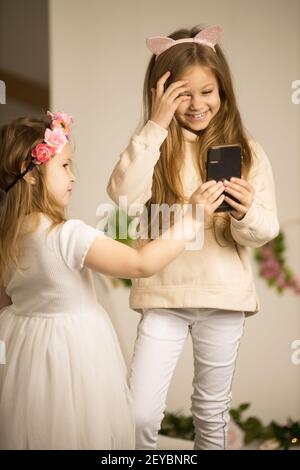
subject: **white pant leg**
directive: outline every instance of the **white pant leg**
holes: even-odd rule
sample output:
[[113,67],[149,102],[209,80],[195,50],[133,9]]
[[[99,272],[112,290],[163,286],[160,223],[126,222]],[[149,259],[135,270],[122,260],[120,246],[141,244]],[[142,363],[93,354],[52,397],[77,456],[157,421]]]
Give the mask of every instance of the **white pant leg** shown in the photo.
[[244,312],[220,310],[198,309],[197,320],[190,325],[193,344],[195,370],[193,384],[192,404],[191,408],[196,434],[194,449],[204,450],[215,449],[227,449],[227,435],[229,419],[229,409],[232,397],[231,393],[232,383],[239,343],[244,329],[245,317]]
[[170,382],[181,351],[189,333],[188,320],[176,317],[171,309],[146,309],[138,326],[138,333],[131,365],[130,386],[132,393],[136,427],[136,449],[155,449],[157,444],[157,438],[166,405],[166,397]]

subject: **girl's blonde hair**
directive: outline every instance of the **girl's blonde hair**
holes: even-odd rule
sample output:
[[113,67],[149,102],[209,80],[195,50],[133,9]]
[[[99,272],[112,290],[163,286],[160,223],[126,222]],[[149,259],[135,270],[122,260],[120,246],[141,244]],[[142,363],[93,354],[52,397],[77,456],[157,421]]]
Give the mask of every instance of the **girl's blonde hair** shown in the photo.
[[[64,209],[59,206],[48,191],[46,185],[46,168],[45,164],[35,166],[28,174],[35,178],[35,184],[31,184],[22,178],[9,190],[5,199],[0,208],[0,284],[3,284],[4,273],[11,261],[20,270],[18,259],[19,253],[19,236],[33,233],[39,225],[40,213],[47,215],[52,221],[49,231],[66,220]],[[4,189],[23,171],[27,168],[32,159],[31,152],[36,145],[43,142],[45,130],[50,127],[51,121],[46,115],[39,117],[22,117],[0,127],[0,187]],[[30,224],[25,224],[25,218],[30,214]],[[23,230],[26,225],[27,230]]]
[[[208,148],[215,145],[230,144],[240,144],[242,149],[242,175],[246,178],[253,163],[251,151],[236,102],[230,70],[226,59],[219,45],[215,45],[216,53],[209,47],[190,42],[178,44],[161,53],[157,58],[153,55],[148,66],[144,83],[144,124],[150,119],[152,98],[151,88],[155,88],[157,81],[168,71],[172,72],[165,84],[165,89],[173,82],[179,80],[188,67],[199,65],[209,68],[215,76],[218,83],[221,105],[219,110],[206,128],[198,132],[200,138],[197,140],[198,168],[202,181],[206,182],[206,157]],[[185,203],[188,199],[184,196],[180,173],[184,159],[182,129],[174,116],[170,124],[167,137],[161,147],[161,155],[155,167],[152,186],[152,196],[146,205],[148,212],[148,234],[150,238],[150,230],[151,204],[167,203],[170,207],[174,203]],[[235,243],[230,232],[230,218],[228,212],[218,213],[214,212],[212,221],[214,233],[218,242],[218,231],[222,236],[223,240]],[[204,28],[196,27],[190,29],[180,29],[169,35],[174,40],[193,37]]]

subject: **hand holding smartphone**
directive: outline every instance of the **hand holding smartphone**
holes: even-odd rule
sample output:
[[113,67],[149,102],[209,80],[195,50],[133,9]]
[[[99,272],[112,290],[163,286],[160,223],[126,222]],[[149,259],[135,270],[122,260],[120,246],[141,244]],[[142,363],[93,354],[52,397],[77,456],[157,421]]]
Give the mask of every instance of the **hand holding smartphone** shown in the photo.
[[[206,166],[207,174],[207,181],[213,180],[218,181],[227,179],[229,181],[231,177],[241,178],[241,160],[242,162],[241,147],[239,144],[230,144],[226,145],[214,146],[208,149]],[[214,212],[224,212],[233,210],[233,208],[224,200]],[[225,192],[223,193],[238,203],[239,201],[231,195]]]

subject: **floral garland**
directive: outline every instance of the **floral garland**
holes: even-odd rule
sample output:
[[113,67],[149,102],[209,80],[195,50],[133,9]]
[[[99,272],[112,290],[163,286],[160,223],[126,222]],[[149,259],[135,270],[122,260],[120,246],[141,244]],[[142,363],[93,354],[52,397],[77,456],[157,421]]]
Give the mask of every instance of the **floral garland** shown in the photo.
[[300,293],[300,281],[293,273],[291,269],[287,264],[285,259],[284,254],[286,248],[285,243],[285,238],[284,234],[281,230],[277,237],[271,241],[259,248],[255,249],[255,259],[260,265],[259,275],[268,281],[269,287],[273,286],[277,288],[277,292],[281,294],[285,289],[292,289],[298,296]]

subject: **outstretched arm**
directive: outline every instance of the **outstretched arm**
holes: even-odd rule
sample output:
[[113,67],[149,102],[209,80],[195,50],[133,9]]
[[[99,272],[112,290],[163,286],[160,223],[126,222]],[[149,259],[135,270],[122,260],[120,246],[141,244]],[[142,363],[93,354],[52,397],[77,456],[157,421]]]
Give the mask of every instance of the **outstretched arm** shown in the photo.
[[[185,248],[186,243],[194,238],[196,233],[200,227],[201,223],[197,221],[190,215],[186,215],[164,233],[164,239],[161,237],[148,243],[139,250],[129,247],[122,243],[112,239],[96,238],[89,249],[84,260],[84,265],[95,271],[114,277],[125,278],[132,278],[149,277],[158,272],[179,255]],[[182,228],[182,221],[185,227],[184,234]],[[176,230],[176,236],[176,240],[174,234]]]

